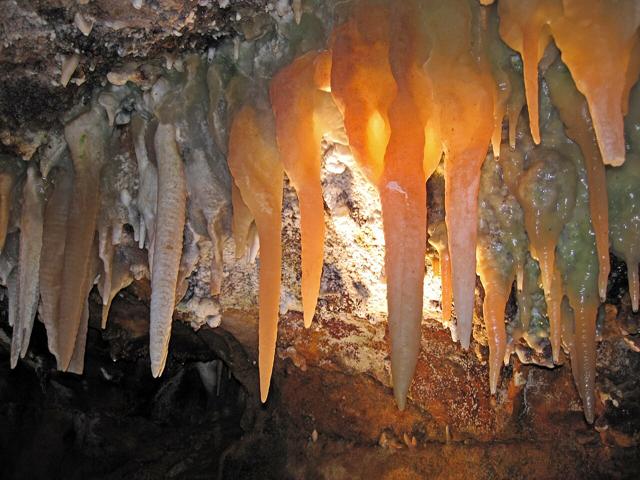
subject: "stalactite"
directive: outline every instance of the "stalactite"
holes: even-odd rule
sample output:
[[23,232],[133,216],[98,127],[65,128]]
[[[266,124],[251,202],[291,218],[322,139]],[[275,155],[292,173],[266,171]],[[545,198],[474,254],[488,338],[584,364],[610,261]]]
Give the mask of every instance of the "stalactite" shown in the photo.
[[[182,253],[179,266],[175,297],[177,302],[184,297],[188,289],[190,276],[196,267],[200,253],[199,241],[202,237],[198,234],[194,225],[196,223],[193,218],[193,209],[189,209],[189,203],[187,200],[187,215],[183,234]],[[209,287],[209,291],[212,296],[214,295]]]
[[222,275],[222,248],[224,237],[222,223],[230,208],[230,198],[231,188],[228,169],[223,155],[217,148],[210,134],[208,123],[210,90],[208,89],[206,69],[199,55],[189,55],[185,61],[185,78],[172,85],[155,112],[162,121],[175,123],[177,134],[176,139],[185,165],[184,169],[190,194],[190,208],[196,210],[193,215],[201,215],[204,219],[204,234],[208,235],[212,243],[212,255],[210,289],[212,295],[218,295],[221,289]]
[[149,264],[152,264],[152,255],[155,232],[155,221],[157,201],[157,168],[155,164],[155,153],[152,146],[157,124],[146,120],[140,114],[133,114],[131,121],[131,127],[139,177],[139,184],[136,204],[140,213],[139,238],[139,248],[146,247],[149,253]]
[[64,262],[66,236],[70,205],[73,191],[73,172],[70,160],[66,152],[59,166],[53,169],[49,176],[53,186],[53,190],[47,202],[44,213],[43,240],[40,269],[40,289],[41,301],[39,313],[47,331],[48,344],[49,350],[59,363],[58,344],[58,329],[59,319],[58,315],[62,285],[61,284]]
[[610,268],[608,233],[609,229],[607,192],[605,174],[605,169],[597,143],[587,104],[584,98],[576,89],[567,70],[557,61],[545,72],[545,78],[549,84],[552,102],[557,109],[564,124],[568,137],[572,139],[580,146],[587,170],[587,177],[589,189],[589,204],[591,217],[595,233],[599,260],[598,288],[601,301],[605,301],[607,285]]
[[[321,178],[324,154],[346,145],[381,197],[392,378],[397,405],[404,409],[420,348],[427,235],[439,255],[443,321],[449,325],[455,303],[456,321],[451,336],[466,349],[470,342],[477,268],[485,293],[483,309],[489,342],[490,393],[497,394],[502,362],[530,347],[551,366],[545,352],[550,338],[553,362],[559,363],[561,341],[570,353],[574,378],[589,422],[595,417],[595,322],[600,300],[605,300],[609,268],[608,247],[627,263],[632,308],[638,311],[640,300],[640,206],[637,193],[640,182],[640,87],[632,88],[640,72],[640,8],[635,0],[500,0],[495,7],[485,0],[420,1],[356,0],[343,7],[349,16],[322,43],[324,26],[311,5],[294,2],[294,14],[272,45],[276,55],[265,55],[255,37],[225,42],[205,55],[190,54],[145,79],[128,82],[111,74],[112,84],[95,93],[89,108],[77,109],[65,129],[72,165],[62,135],[53,130],[29,164],[3,155],[0,159],[0,279],[8,288],[10,324],[14,326],[11,365],[26,353],[38,299],[50,349],[61,370],[82,373],[89,316],[88,297],[97,275],[104,329],[114,296],[136,278],[151,278],[150,356],[153,376],[160,376],[165,366],[174,308],[188,290],[201,311],[219,309],[218,298],[223,288],[223,244],[231,227],[237,255],[252,262],[261,246],[259,269],[259,359],[261,400],[267,399],[275,354],[280,296],[282,183],[285,171],[297,194],[301,218],[303,319],[309,327],[316,309],[323,266],[325,219]],[[505,308],[515,279],[518,311],[505,325]],[[444,158],[443,167],[429,183],[437,193],[444,176],[444,198],[427,196],[426,183]],[[76,55],[63,66],[65,84],[80,58]],[[199,263],[211,253],[210,269]],[[529,117],[520,114],[526,97]],[[623,115],[629,145],[625,153]],[[427,227],[427,199],[432,217]]]
[[550,23],[561,14],[562,7],[559,0],[503,0],[498,3],[498,14],[500,18],[500,35],[509,46],[520,53],[522,58],[525,91],[532,137],[535,143],[539,144],[541,139],[539,124],[539,93],[538,66],[547,46],[551,40]]
[[17,315],[18,293],[17,283],[19,255],[19,233],[12,233],[7,235],[4,249],[0,255],[0,282],[7,287],[8,312],[7,319],[9,326],[13,327]]
[[8,226],[12,199],[11,193],[13,188],[14,180],[13,176],[9,173],[4,173],[0,173],[0,252],[4,247]]
[[498,27],[499,23],[497,15],[492,15],[489,10],[482,9],[480,14],[483,18],[479,21],[485,25],[483,44],[487,50],[486,54],[490,62],[492,71],[496,84],[496,97],[494,103],[494,129],[491,141],[494,157],[499,158],[501,149],[503,124],[506,115],[508,125],[508,138],[511,149],[515,149],[516,130],[519,117],[525,103],[524,86],[521,75],[513,66],[515,52],[506,46],[499,35]]
[[310,327],[315,311],[320,285],[322,271],[325,233],[323,200],[320,181],[321,157],[321,139],[338,113],[331,115],[330,109],[333,104],[330,94],[321,90],[317,80],[317,65],[328,58],[327,52],[310,52],[298,58],[275,75],[270,85],[270,96],[274,113],[277,140],[281,158],[286,173],[297,193],[300,205],[302,257],[302,294],[304,325]]
[[[426,177],[432,173],[441,157],[425,159],[425,126],[429,120],[428,101],[431,92],[421,67],[427,59],[426,44],[419,22],[421,12],[418,2],[408,1],[391,14],[390,41],[389,56],[391,69],[397,84],[397,93],[390,106],[388,114],[391,133],[384,160],[384,167],[378,188],[381,197],[385,243],[385,269],[387,277],[387,299],[391,340],[391,364],[395,398],[400,410],[405,408],[406,398],[414,373],[420,348],[427,222]],[[425,164],[431,170],[425,173]]]
[[640,256],[640,199],[638,187],[640,179],[640,87],[636,85],[631,96],[629,113],[625,121],[630,150],[625,163],[622,167],[607,170],[607,184],[609,188],[610,236],[612,251],[626,262],[630,296],[633,311],[637,312],[640,307],[640,276],[639,272]]
[[185,221],[187,188],[183,162],[178,151],[176,139],[176,130],[173,125],[160,123],[155,134],[155,146],[158,174],[158,192],[156,230],[154,245],[153,266],[151,277],[150,328],[150,352],[152,373],[154,377],[160,376],[165,367],[171,330],[182,247],[183,233]]
[[106,327],[109,313],[113,300],[118,293],[132,283],[134,279],[133,275],[130,269],[130,265],[126,258],[120,252],[116,250],[113,258],[111,280],[109,284],[110,290],[104,290],[107,284],[103,284],[100,293],[103,299],[103,303],[101,319],[101,326],[103,329]]
[[560,344],[560,308],[562,293],[559,273],[556,267],[555,252],[560,234],[565,224],[572,217],[576,194],[575,169],[571,161],[554,150],[536,149],[532,162],[519,180],[518,197],[523,209],[526,228],[531,244],[531,255],[538,260],[542,274],[542,281],[550,323],[552,348],[554,361],[558,360]]
[[11,327],[15,327],[18,314],[18,268],[14,268],[8,276],[6,286],[7,284],[8,302],[8,322]]
[[523,262],[521,257],[525,255],[527,246],[524,224],[523,213],[514,195],[501,181],[501,177],[505,176],[496,159],[490,154],[483,165],[479,199],[480,210],[478,232],[478,271],[484,290],[483,315],[488,337],[490,353],[489,364],[489,382],[491,394],[496,394],[500,376],[500,371],[507,349],[507,341],[505,323],[505,310],[516,275]]
[[619,166],[625,161],[625,146],[623,124],[623,108],[622,103],[627,85],[638,79],[627,79],[631,55],[636,42],[640,25],[640,7],[636,0],[622,0],[614,3],[604,0],[563,0],[563,14],[552,21],[551,26],[554,39],[562,54],[562,60],[570,70],[578,90],[584,95],[588,104],[603,162],[608,165]]
[[80,293],[85,300],[79,326],[78,333],[76,337],[73,352],[67,371],[71,373],[82,374],[84,370],[84,360],[88,330],[89,316],[89,294],[94,284],[99,269],[100,261],[98,253],[98,242],[94,240],[90,255],[89,269],[87,287],[85,291]]
[[[520,134],[519,145],[516,149],[514,140],[512,148],[511,133],[510,134],[509,145],[503,144],[500,149],[501,153],[498,159],[502,176],[502,180],[506,186],[512,198],[518,198],[518,185],[521,177],[524,171],[524,159],[523,150],[533,148],[530,137]],[[510,251],[514,258],[516,271],[516,285],[519,292],[523,291],[524,285],[524,275],[525,265],[527,261],[528,241],[526,237],[526,233],[522,232],[520,227],[523,223],[522,210],[516,212],[514,208],[510,208],[509,211],[511,217],[503,215],[502,218],[507,217],[507,224],[503,227],[511,233],[510,246]],[[514,124],[514,130],[518,129]],[[511,131],[511,123],[509,127]],[[520,131],[524,130],[524,126]]]
[[[112,267],[115,248],[112,242],[112,230],[110,224],[102,220],[99,225],[97,233],[98,241],[98,254],[102,264],[101,275],[100,279],[101,285],[101,290],[104,292],[111,292],[112,278]],[[108,296],[102,296],[103,308],[108,302]]]
[[[456,327],[454,323],[451,323],[452,309],[451,266],[450,258],[448,250],[448,242],[446,224],[444,220],[445,216],[444,205],[444,199],[437,195],[428,198],[429,202],[428,237],[428,242],[435,248],[438,253],[438,262],[437,269],[434,264],[434,270],[440,275],[441,281],[441,304],[443,323],[449,327],[452,338],[454,342],[458,340]],[[429,183],[435,190],[444,191],[444,179],[442,167],[436,169],[430,179]]]
[[261,400],[265,402],[268,395],[275,353],[278,323],[281,271],[281,219],[283,168],[277,151],[274,123],[271,112],[265,107],[258,109],[245,104],[234,117],[231,129],[229,143],[229,166],[235,182],[255,220],[260,241],[259,302],[259,364]]
[[91,251],[100,203],[99,176],[95,174],[100,171],[105,161],[107,137],[109,132],[106,115],[101,107],[93,105],[89,111],[80,115],[65,126],[65,134],[73,160],[74,174],[73,190],[68,215],[64,259],[61,281],[61,291],[69,294],[60,295],[58,311],[58,367],[63,371],[68,369],[70,363],[79,329],[85,300],[79,293],[88,290],[91,256]]
[[484,56],[479,57],[472,52],[473,39],[471,30],[472,12],[468,3],[463,0],[443,3],[427,2],[426,24],[432,45],[429,62],[424,67],[433,84],[434,99],[439,117],[440,133],[445,154],[445,204],[449,249],[451,258],[453,297],[456,310],[458,338],[464,348],[468,348],[470,341],[475,287],[477,204],[481,164],[486,155],[493,131],[493,120],[495,85]]
[[451,262],[447,247],[445,245],[445,248],[439,251],[441,265],[442,287],[442,292],[443,318],[447,321],[451,320],[452,310],[452,306],[453,296],[451,284]]
[[382,174],[386,149],[390,134],[390,129],[387,114],[390,105],[395,95],[395,82],[391,73],[388,58],[388,34],[384,26],[388,17],[388,10],[379,4],[364,2],[356,5],[357,10],[352,19],[336,29],[332,46],[331,91],[338,107],[342,113],[352,153],[372,182],[377,185]]
[[19,357],[24,358],[27,352],[38,304],[39,294],[39,273],[43,233],[43,187],[39,172],[35,166],[31,165],[28,169],[25,184],[23,188],[23,198],[20,222],[20,241],[18,275],[18,306],[11,346],[11,367],[15,368]]
[[576,196],[576,204],[573,219],[565,226],[558,248],[558,262],[562,274],[565,292],[575,316],[573,348],[571,359],[573,375],[582,401],[586,420],[593,424],[595,414],[596,332],[596,320],[599,304],[597,279],[598,275],[598,258],[596,252],[595,238],[588,213],[588,203],[585,173],[582,165]]

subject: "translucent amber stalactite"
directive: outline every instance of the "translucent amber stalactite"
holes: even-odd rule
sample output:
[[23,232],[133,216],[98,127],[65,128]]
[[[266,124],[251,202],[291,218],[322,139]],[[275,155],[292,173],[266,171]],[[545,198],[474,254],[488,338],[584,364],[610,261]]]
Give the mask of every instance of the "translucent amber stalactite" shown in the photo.
[[489,341],[490,354],[489,361],[489,378],[490,390],[492,394],[496,393],[500,377],[500,373],[506,350],[506,333],[504,320],[506,305],[510,295],[512,283],[515,277],[515,272],[510,276],[506,276],[496,268],[491,267],[492,258],[486,258],[480,253],[478,261],[478,270],[485,292],[483,304],[483,315]]
[[385,270],[387,278],[387,297],[391,343],[391,369],[396,401],[401,411],[405,407],[407,393],[413,377],[420,349],[426,241],[426,177],[423,169],[425,149],[424,121],[428,99],[427,84],[421,67],[427,57],[424,40],[419,33],[418,3],[410,0],[397,6],[391,17],[391,39],[389,57],[392,71],[397,83],[397,94],[389,108],[389,119],[391,134],[386,152],[383,172],[378,189],[381,197],[385,243]]
[[531,245],[532,256],[537,259],[540,265],[543,287],[547,304],[547,313],[550,323],[552,349],[554,361],[558,361],[560,348],[560,306],[562,298],[562,286],[555,260],[556,246],[562,229],[573,213],[576,193],[576,175],[575,168],[569,159],[559,154],[554,150],[541,148],[533,151],[532,163],[519,180],[518,199],[524,211],[525,224]]
[[589,204],[592,222],[595,233],[599,260],[599,269],[598,286],[600,298],[603,302],[606,297],[607,283],[610,270],[609,249],[609,239],[608,200],[605,174],[605,170],[593,128],[587,103],[582,95],[577,91],[569,73],[560,62],[556,61],[545,73],[545,77],[549,85],[552,102],[557,109],[564,124],[567,136],[575,141],[580,147],[586,166],[589,191]]
[[332,102],[330,94],[320,89],[328,83],[329,74],[326,70],[327,66],[328,53],[309,52],[278,72],[271,81],[270,94],[275,119],[277,140],[282,162],[288,177],[296,190],[300,206],[302,257],[302,298],[305,327],[309,327],[314,315],[319,293],[323,262],[325,230],[323,201],[320,177],[321,163],[321,142],[323,135],[327,133],[338,114],[337,109],[332,116],[330,110]]
[[614,2],[606,0],[563,0],[563,15],[554,18],[550,25],[557,45],[562,53],[562,59],[569,68],[579,91],[583,93],[587,100],[603,161],[608,165],[620,166],[625,160],[625,147],[623,121],[623,101],[627,85],[632,83],[627,77],[629,70],[631,54],[637,40],[637,32],[640,25],[640,4],[635,0],[621,0]]
[[445,2],[430,1],[425,4],[427,28],[432,47],[430,58],[424,67],[432,83],[442,142],[445,152],[445,196],[449,251],[451,256],[453,292],[458,324],[458,337],[463,347],[467,348],[470,342],[476,275],[477,205],[480,171],[493,131],[493,121],[495,85],[487,62],[477,57],[472,50],[471,21],[471,11],[467,0],[456,0]]
[[561,14],[561,0],[501,0],[498,4],[498,12],[500,19],[500,33],[502,37],[509,46],[521,54],[523,63],[524,84],[532,136],[535,143],[540,143],[539,113],[539,100],[538,65],[551,38],[551,34],[549,25],[552,20]]
[[281,273],[281,218],[283,169],[278,153],[272,115],[268,110],[257,110],[247,105],[238,112],[233,120],[230,134],[228,159],[230,170],[246,204],[254,216],[260,240],[259,305],[259,362],[261,398],[263,402],[267,399],[274,360],[277,335]]
[[362,2],[356,6],[355,18],[336,29],[331,47],[333,56],[331,74],[331,90],[337,105],[342,112],[351,150],[371,181],[377,185],[383,170],[385,152],[390,134],[390,128],[387,113],[396,92],[396,86],[389,65],[388,10],[378,3]]

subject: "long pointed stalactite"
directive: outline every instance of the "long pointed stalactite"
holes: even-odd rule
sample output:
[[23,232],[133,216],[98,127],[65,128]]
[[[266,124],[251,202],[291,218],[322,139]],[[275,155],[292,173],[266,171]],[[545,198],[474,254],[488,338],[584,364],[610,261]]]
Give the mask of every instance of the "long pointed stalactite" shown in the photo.
[[27,176],[23,189],[23,198],[20,225],[21,232],[19,253],[18,292],[18,307],[11,347],[11,367],[15,368],[19,355],[22,359],[26,354],[36,314],[39,297],[39,275],[43,233],[43,199],[42,182],[35,166],[31,165],[27,171]]
[[[433,84],[433,95],[444,153],[445,177],[445,206],[448,237],[448,249],[451,260],[453,298],[457,316],[457,336],[463,348],[468,348],[470,342],[474,300],[477,232],[477,203],[481,165],[486,155],[493,131],[494,87],[485,56],[473,54],[472,47],[479,39],[473,37],[475,33],[472,29],[472,9],[468,1],[456,1],[444,3],[433,2],[426,5],[427,16],[426,20],[432,47],[429,62],[424,66]],[[457,24],[450,25],[451,20]]]
[[175,126],[169,124],[160,124],[156,130],[154,142],[158,166],[158,190],[163,194],[158,196],[155,239],[154,244],[153,268],[151,276],[151,285],[150,352],[152,373],[154,377],[160,376],[164,369],[168,353],[168,348],[176,299],[176,289],[182,249],[182,240],[185,223],[187,190],[183,163],[178,151]]
[[229,164],[231,172],[245,202],[251,212],[254,216],[260,242],[261,257],[259,279],[259,363],[261,400],[266,401],[268,395],[276,348],[280,294],[281,268],[281,220],[283,168],[278,154],[274,122],[271,112],[246,104],[235,116],[231,129],[229,143]]
[[274,113],[278,146],[282,163],[288,176],[298,195],[301,214],[302,274],[302,294],[304,325],[309,327],[315,312],[322,271],[325,234],[324,213],[320,176],[321,170],[321,140],[324,133],[321,106],[322,101],[331,101],[329,93],[321,91],[316,82],[316,63],[322,61],[322,54],[311,52],[299,58],[276,74],[271,83],[270,95]]
[[41,298],[40,317],[44,323],[47,331],[49,349],[59,363],[58,344],[58,316],[62,286],[60,282],[64,263],[66,235],[70,205],[73,189],[73,172],[69,155],[65,154],[62,158],[61,163],[54,168],[49,177],[53,184],[51,193],[44,212],[43,241],[41,256],[40,279],[40,294]]
[[70,149],[74,171],[74,182],[68,217],[64,259],[61,280],[61,292],[79,292],[75,295],[63,294],[59,295],[59,305],[57,315],[57,339],[58,367],[65,372],[69,368],[85,305],[85,298],[80,294],[88,291],[90,283],[91,250],[94,240],[100,202],[99,176],[95,172],[100,172],[106,160],[106,138],[108,130],[107,119],[104,110],[94,105],[89,111],[80,115],[65,127],[65,136]]
[[610,271],[608,231],[609,233],[608,204],[605,173],[605,169],[598,146],[587,104],[575,87],[567,70],[557,60],[554,65],[547,69],[545,76],[550,88],[551,97],[565,126],[567,136],[576,142],[581,149],[587,171],[587,178],[589,186],[589,203],[591,218],[596,237],[596,242],[599,260],[598,288],[601,301],[605,301],[606,295],[607,283]]
[[[302,315],[306,328],[323,308],[321,287],[327,236],[323,172],[333,151],[347,152],[380,196],[385,248],[384,262],[391,352],[391,379],[398,408],[405,408],[421,347],[427,243],[437,249],[442,287],[442,318],[465,350],[472,340],[477,273],[484,289],[483,316],[489,344],[489,391],[498,395],[501,367],[525,344],[545,358],[548,366],[561,363],[562,348],[568,353],[587,421],[595,421],[596,319],[600,303],[606,300],[609,275],[609,248],[627,264],[632,310],[640,305],[640,136],[640,90],[640,4],[634,0],[500,0],[496,2],[471,0],[354,0],[332,11],[330,20],[312,6],[296,2],[290,25],[261,36],[226,42],[204,55],[194,53],[149,67],[96,91],[65,118],[64,136],[54,132],[28,164],[3,154],[0,158],[0,278],[7,287],[10,323],[13,327],[11,366],[26,353],[37,308],[46,328],[49,346],[60,370],[82,373],[89,317],[88,296],[95,283],[102,298],[102,328],[108,324],[110,306],[118,292],[136,280],[150,278],[150,354],[152,375],[161,376],[166,364],[175,305],[196,305],[206,322],[215,325],[227,279],[223,246],[232,234],[236,256],[253,262],[258,252],[258,361],[262,402],[267,400],[276,355],[283,256],[281,241],[284,175],[295,191],[300,209]],[[513,292],[518,312],[507,317],[506,307]],[[425,188],[430,177],[445,193]]]
[[378,188],[380,192],[385,240],[385,267],[387,278],[387,299],[391,340],[391,367],[395,398],[399,408],[403,410],[417,363],[420,347],[423,300],[424,259],[426,251],[427,214],[426,179],[423,162],[425,149],[425,122],[428,118],[428,112],[424,112],[427,96],[423,90],[427,82],[421,70],[422,61],[426,60],[425,43],[419,25],[419,5],[415,2],[407,2],[391,14],[389,56],[391,69],[398,87],[396,95],[389,108],[389,124],[391,132],[385,156],[385,164]]

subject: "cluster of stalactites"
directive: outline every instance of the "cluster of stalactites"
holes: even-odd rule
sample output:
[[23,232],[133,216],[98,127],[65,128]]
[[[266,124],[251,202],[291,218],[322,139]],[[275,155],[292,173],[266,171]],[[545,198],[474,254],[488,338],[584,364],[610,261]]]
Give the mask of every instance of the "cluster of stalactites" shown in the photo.
[[[46,328],[49,349],[56,359],[58,369],[82,374],[89,315],[88,296],[95,283],[102,298],[102,328],[106,327],[110,306],[116,294],[135,280],[146,276],[151,282],[150,317],[150,355],[153,376],[161,375],[165,365],[175,304],[183,297],[205,242],[211,245],[210,295],[219,295],[222,275],[222,245],[230,204],[230,185],[227,164],[208,127],[220,113],[219,84],[208,79],[207,65],[197,54],[186,58],[182,72],[167,72],[142,89],[132,84],[110,87],[95,95],[90,104],[79,111],[66,123],[63,134],[54,133],[29,162],[24,174],[21,160],[0,158],[0,279],[8,288],[10,323],[13,327],[11,366],[26,354],[37,311]],[[213,64],[209,77],[215,77],[221,66]]]
[[[479,175],[490,144],[495,158],[506,157],[497,167],[509,193],[510,211],[520,217],[497,227],[505,236],[479,245],[478,271],[485,288],[484,316],[491,344],[490,383],[492,394],[496,391],[502,359],[508,354],[504,315],[514,279],[519,293],[525,290],[527,250],[539,264],[549,319],[553,362],[559,362],[563,327],[562,300],[565,293],[576,314],[570,344],[576,382],[583,399],[587,420],[592,421],[595,366],[595,318],[599,297],[604,300],[609,269],[607,193],[604,164],[621,165],[624,160],[623,114],[627,111],[629,91],[637,77],[640,61],[632,53],[639,43],[640,6],[632,0],[617,3],[583,0],[503,0],[488,8],[470,0],[398,2],[366,0],[355,2],[350,18],[333,30],[326,50],[304,54],[274,76],[269,90],[273,115],[247,105],[233,123],[229,150],[231,169],[238,188],[239,208],[279,233],[278,194],[263,184],[251,165],[258,161],[283,167],[297,193],[300,204],[302,256],[302,296],[305,326],[310,324],[316,305],[322,268],[324,225],[320,177],[321,139],[348,144],[360,166],[381,195],[386,250],[385,263],[394,391],[399,408],[404,407],[419,352],[427,220],[425,183],[444,157],[446,223],[434,230],[431,240],[438,249],[443,280],[443,314],[450,319],[452,296],[457,318],[451,334],[466,348],[470,343],[476,272]],[[591,222],[575,226],[582,246],[590,243],[593,224],[599,268],[596,291],[589,268],[563,269],[556,265],[556,249],[565,225],[573,219],[578,169],[586,174]],[[260,276],[260,367],[262,398],[266,399],[276,341],[278,283],[272,272]],[[542,66],[565,132],[559,122],[539,126],[538,64],[548,49],[547,58]],[[527,145],[531,155],[516,146],[518,119],[527,97],[532,139]],[[256,143],[242,146],[239,137],[260,119],[274,122],[274,137],[256,135],[243,140]],[[549,48],[551,38],[555,39],[574,80]],[[524,83],[513,52],[502,41],[523,55]],[[507,146],[501,146],[504,116],[510,122]],[[578,144],[579,150],[566,147],[567,137]],[[257,227],[262,245],[266,240],[265,228]],[[631,287],[637,289],[637,274],[630,274]],[[268,262],[280,262],[279,249]],[[494,261],[498,251],[509,260]],[[279,160],[273,156],[273,145],[278,146]]]
[[[595,322],[599,302],[606,294],[609,246],[628,263],[632,308],[638,310],[640,245],[639,158],[640,92],[630,93],[640,71],[640,6],[633,0],[536,0],[499,2],[466,0],[360,0],[353,3],[350,17],[334,29],[325,50],[307,52],[276,73],[269,86],[239,58],[206,64],[197,54],[187,57],[177,72],[151,68],[140,85],[110,86],[65,125],[64,138],[54,136],[26,169],[17,161],[0,157],[0,281],[8,287],[10,324],[14,326],[11,362],[25,355],[37,310],[47,329],[49,346],[61,369],[81,373],[89,314],[87,296],[96,281],[103,300],[103,328],[114,296],[136,278],[151,278],[150,356],[153,376],[161,375],[166,362],[174,306],[185,293],[204,241],[211,247],[210,296],[220,294],[226,211],[233,205],[232,231],[238,257],[254,258],[260,244],[259,359],[261,399],[267,399],[276,346],[280,290],[282,183],[285,172],[298,195],[301,219],[303,316],[306,327],[312,322],[320,289],[325,229],[320,175],[322,142],[346,144],[381,197],[386,250],[385,263],[394,391],[399,408],[404,408],[420,349],[427,231],[440,256],[443,317],[449,322],[454,303],[457,317],[451,335],[466,348],[470,343],[477,270],[485,289],[484,314],[490,345],[490,391],[496,393],[502,360],[508,360],[516,337],[530,330],[533,307],[526,295],[543,287],[554,362],[559,362],[562,343],[571,355],[573,372],[589,422],[594,418]],[[427,227],[426,182],[444,158],[445,218]],[[510,344],[505,329],[505,306],[515,280],[519,316]],[[624,166],[605,171],[604,164],[621,165],[624,159],[623,114],[627,114],[630,153]],[[527,97],[531,136],[517,125]],[[546,86],[539,90],[538,63]],[[508,120],[508,133],[503,140],[504,117]]]

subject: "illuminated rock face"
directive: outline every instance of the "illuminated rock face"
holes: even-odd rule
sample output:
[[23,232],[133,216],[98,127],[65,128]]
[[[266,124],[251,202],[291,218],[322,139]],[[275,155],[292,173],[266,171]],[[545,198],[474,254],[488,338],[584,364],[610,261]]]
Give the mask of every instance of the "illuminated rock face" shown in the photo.
[[[153,376],[160,376],[166,363],[174,308],[198,325],[216,325],[233,310],[253,310],[257,293],[260,396],[266,402],[276,353],[279,317],[289,309],[302,311],[304,327],[317,329],[337,318],[346,326],[370,316],[372,337],[380,334],[380,319],[389,319],[390,379],[384,363],[387,348],[367,347],[343,356],[343,364],[392,384],[399,409],[404,409],[421,353],[424,319],[437,317],[451,328],[453,339],[468,350],[472,337],[477,273],[485,290],[483,314],[489,348],[489,390],[499,392],[501,365],[526,349],[549,367],[562,362],[561,350],[570,353],[574,377],[588,422],[595,419],[596,318],[607,293],[610,248],[627,263],[633,310],[639,306],[638,152],[639,98],[637,91],[640,7],[635,1],[503,0],[487,7],[474,0],[388,2],[381,0],[360,0],[331,18],[324,9],[298,3],[289,18],[278,18],[279,33],[249,34],[205,55],[191,54],[166,66],[140,64],[109,73],[110,86],[95,92],[85,108],[72,111],[62,136],[50,135],[49,146],[59,140],[63,148],[38,149],[24,175],[20,161],[3,157],[0,164],[0,244],[3,248],[2,277],[9,291],[10,319],[16,327],[12,345],[12,365],[26,352],[37,305],[60,369],[81,372],[88,316],[87,295],[97,281],[103,304],[103,328],[114,296],[136,279],[150,278],[150,356]],[[300,276],[286,238],[299,215],[292,205],[299,207]],[[360,299],[346,311],[326,309],[331,295]],[[438,250],[442,289],[426,257],[428,241]],[[357,221],[342,198],[360,198],[369,212]],[[250,260],[249,264],[225,258],[231,232],[236,256]],[[504,318],[514,284],[517,313]],[[297,199],[282,197],[285,173]],[[363,338],[345,330],[334,339]],[[442,187],[427,191],[427,180]],[[521,114],[526,96],[529,115]],[[502,135],[505,116],[509,134]],[[346,171],[351,179],[336,178]]]

